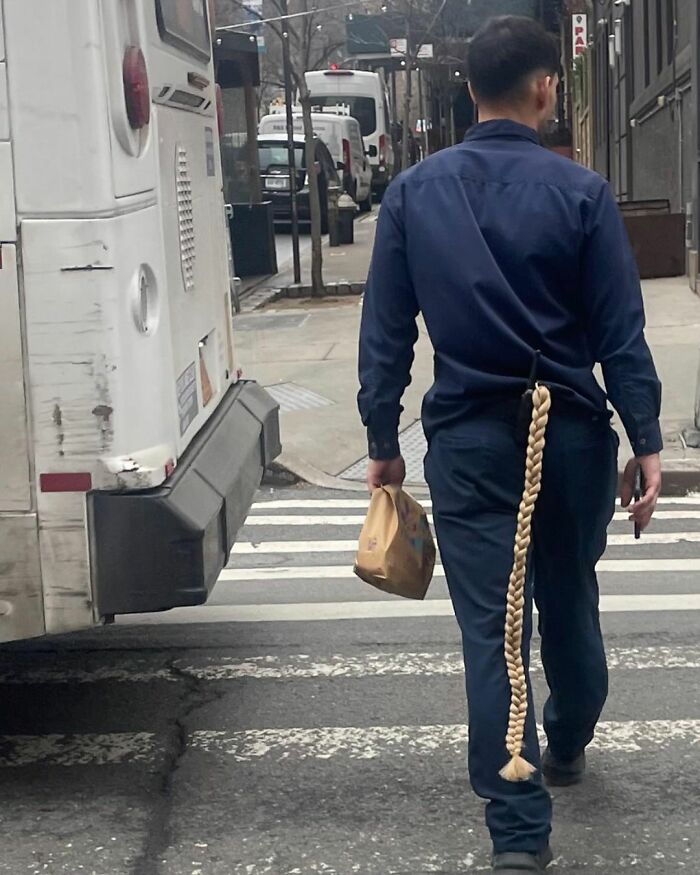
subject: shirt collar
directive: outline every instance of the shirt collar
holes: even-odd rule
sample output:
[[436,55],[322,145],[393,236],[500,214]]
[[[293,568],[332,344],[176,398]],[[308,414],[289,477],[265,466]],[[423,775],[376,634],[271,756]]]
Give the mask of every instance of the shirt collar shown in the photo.
[[524,139],[540,145],[541,141],[536,131],[530,127],[508,119],[497,119],[477,124],[471,127],[468,131],[465,138],[466,141],[485,139]]

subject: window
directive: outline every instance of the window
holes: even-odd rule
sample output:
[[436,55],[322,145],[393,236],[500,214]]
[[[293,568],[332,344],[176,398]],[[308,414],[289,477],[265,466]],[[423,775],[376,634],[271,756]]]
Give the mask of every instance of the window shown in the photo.
[[675,4],[674,0],[666,0],[666,21],[667,27],[666,31],[667,41],[667,64],[672,64],[674,59],[675,51]]
[[156,11],[159,30],[163,40],[200,59],[208,60],[211,54],[210,33],[205,0],[156,0]]
[[363,137],[368,137],[375,133],[377,126],[376,101],[370,97],[334,95],[320,95],[312,96],[312,103],[316,107],[344,105],[348,107],[349,114],[359,121]]
[[657,75],[661,73],[664,68],[664,54],[663,31],[663,0],[656,0],[656,33]]
[[644,88],[648,87],[650,83],[650,66],[651,65],[650,54],[650,0],[644,0]]
[[[288,147],[286,142],[264,142],[259,142],[258,148],[260,169],[263,173],[267,172],[272,168],[289,168],[288,151]],[[295,144],[295,169],[304,169],[306,165],[305,158],[305,148],[303,144]]]

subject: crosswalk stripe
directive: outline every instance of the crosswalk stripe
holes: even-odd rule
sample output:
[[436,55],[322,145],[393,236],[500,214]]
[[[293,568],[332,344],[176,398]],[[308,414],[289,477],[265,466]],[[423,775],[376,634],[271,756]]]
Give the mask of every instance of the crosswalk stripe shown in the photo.
[[[205,682],[224,682],[240,680],[290,680],[412,676],[431,677],[461,676],[464,671],[462,654],[457,650],[445,652],[427,651],[397,651],[364,653],[360,655],[335,654],[320,659],[306,654],[252,656],[244,659],[220,657],[203,659],[193,664],[178,662],[172,667],[150,666],[147,660],[135,658],[120,659],[118,665],[104,665],[93,668],[78,666],[57,666],[0,671],[0,685],[16,686],[65,684],[128,683],[138,684],[159,682],[180,683],[188,677]],[[700,646],[659,647],[609,648],[607,658],[610,670],[624,671],[700,669]],[[533,648],[530,671],[535,674],[541,673],[542,669],[539,653]]]
[[[467,726],[460,724],[443,725],[295,728],[230,731],[225,730],[197,731],[192,734],[191,745],[195,750],[232,756],[239,762],[259,760],[264,757],[279,760],[329,759],[338,756],[367,760],[393,755],[461,754],[467,740]],[[687,720],[609,721],[599,723],[590,748],[612,753],[634,753],[646,751],[653,755],[675,743],[694,745],[700,741],[700,719]],[[545,741],[540,726],[540,741]]]
[[[234,556],[251,555],[323,553],[355,553],[357,549],[357,540],[317,540],[313,541],[269,541],[259,542],[243,541],[235,544],[232,552]],[[683,543],[700,543],[700,532],[676,532],[664,533],[650,532],[643,535],[642,545],[671,545]],[[608,546],[637,546],[641,543],[635,540],[633,534],[614,534],[608,536]]]
[[[248,517],[245,526],[267,527],[314,526],[360,526],[364,523],[365,515],[346,514],[334,515],[304,515],[282,514],[258,515],[253,514]],[[654,520],[700,520],[700,510],[661,510],[654,513]],[[614,514],[614,522],[629,521],[629,514],[625,511]],[[429,522],[433,522],[432,515],[428,514]]]
[[[232,582],[256,581],[331,580],[351,580],[355,579],[351,566],[347,564],[320,566],[284,566],[245,568],[226,568],[222,572],[218,580]],[[700,572],[700,558],[669,558],[667,559],[602,559],[597,566],[597,570],[602,573],[641,573],[664,572]],[[445,576],[444,568],[437,564],[434,571],[434,577],[441,578]]]
[[[123,615],[116,618],[116,625],[170,625],[185,624],[299,622],[353,620],[408,619],[431,617],[454,617],[450,599],[428,599],[424,601],[412,601],[397,598],[390,600],[365,600],[338,602],[321,602],[278,604],[205,605],[192,608],[176,608],[164,613]],[[688,612],[700,611],[700,594],[655,594],[651,595],[605,595],[601,597],[600,611],[606,613]]]
[[[366,509],[369,503],[367,498],[342,498],[338,499],[287,499],[256,502],[252,506],[252,511],[262,511],[292,509],[320,510],[343,509]],[[700,495],[689,495],[691,496],[668,497],[661,497],[658,501],[659,505],[693,506],[700,509]],[[423,499],[419,497],[419,501],[426,510],[432,507],[432,501],[428,499]]]
[[[251,762],[266,758],[281,760],[331,759],[337,757],[368,760],[380,757],[435,754],[453,757],[461,763],[468,730],[463,724],[300,728],[236,730],[195,730],[189,735],[188,746],[191,751],[229,756],[239,762]],[[152,763],[164,754],[162,740],[152,732],[117,732],[35,735],[0,735],[0,768],[40,765],[59,767],[94,766]],[[664,720],[644,721],[607,721],[599,724],[591,748],[608,753],[647,753],[652,756],[674,744],[695,745],[700,741],[700,719]]]

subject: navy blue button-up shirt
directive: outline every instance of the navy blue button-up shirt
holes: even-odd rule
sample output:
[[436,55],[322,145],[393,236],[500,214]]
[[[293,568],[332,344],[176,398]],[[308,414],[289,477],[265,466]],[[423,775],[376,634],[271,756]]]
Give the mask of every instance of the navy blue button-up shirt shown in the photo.
[[[534,130],[504,119],[472,127],[464,143],[430,158],[398,177],[387,191],[381,207],[372,262],[364,299],[360,344],[360,413],[369,433],[370,457],[389,460],[400,453],[397,438],[403,391],[409,383],[419,312],[423,315],[435,352],[434,383],[424,400],[423,421],[427,435],[491,403],[519,396],[524,391],[535,349],[542,352],[537,378],[551,387],[555,404],[605,415],[607,397],[618,412],[637,456],[657,452],[663,447],[659,425],[661,388],[644,335],[645,319],[638,272],[621,216],[607,183],[599,175],[542,147]],[[608,396],[593,376],[595,363],[601,363]]]

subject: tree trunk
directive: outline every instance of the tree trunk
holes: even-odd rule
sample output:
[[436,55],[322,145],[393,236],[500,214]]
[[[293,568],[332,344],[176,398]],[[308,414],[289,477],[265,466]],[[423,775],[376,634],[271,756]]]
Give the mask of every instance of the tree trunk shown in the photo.
[[412,75],[409,63],[407,64],[404,100],[403,125],[402,148],[402,169],[406,169],[410,166],[409,157],[409,140],[412,88]]
[[309,93],[305,86],[301,86],[300,93],[306,149],[307,182],[309,189],[312,246],[311,283],[313,296],[322,296],[324,292],[322,244],[321,211],[319,178],[315,158],[313,125],[311,115],[311,102]]

